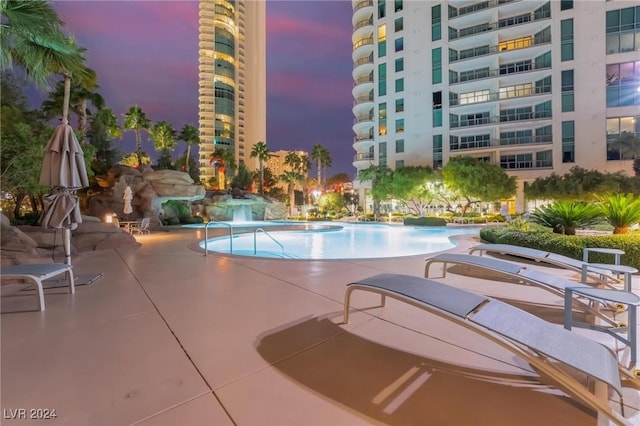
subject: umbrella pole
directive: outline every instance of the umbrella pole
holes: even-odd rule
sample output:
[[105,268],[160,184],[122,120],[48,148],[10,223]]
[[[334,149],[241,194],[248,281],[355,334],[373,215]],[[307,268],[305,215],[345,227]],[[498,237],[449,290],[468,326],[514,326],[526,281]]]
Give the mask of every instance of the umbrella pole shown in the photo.
[[65,262],[67,265],[71,266],[71,248],[70,244],[71,236],[71,230],[69,227],[65,227],[64,229],[63,227],[63,242],[64,246]]

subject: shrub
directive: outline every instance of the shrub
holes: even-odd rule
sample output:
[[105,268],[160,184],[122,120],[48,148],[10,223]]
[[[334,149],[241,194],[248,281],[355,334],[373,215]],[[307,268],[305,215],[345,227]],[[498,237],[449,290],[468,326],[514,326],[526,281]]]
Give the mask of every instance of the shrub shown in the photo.
[[410,218],[408,217],[404,219],[404,225],[411,226],[446,226],[447,223],[445,219],[441,218],[433,217],[426,217]]
[[[613,248],[625,251],[620,263],[640,269],[640,233],[634,232],[628,234],[585,236],[566,236],[545,231],[524,232],[502,228],[483,228],[480,232],[481,239],[491,243],[516,245],[558,253],[581,261],[583,257],[583,249],[587,247]],[[593,263],[613,263],[610,255],[593,252],[588,260]]]
[[549,227],[556,233],[563,233],[566,235],[575,235],[576,229],[585,227],[599,223],[602,217],[602,213],[600,207],[596,205],[582,202],[562,200],[557,200],[549,205],[537,208],[531,215],[531,220],[536,223]]
[[613,234],[623,234],[628,232],[628,228],[636,223],[640,222],[640,198],[636,198],[633,194],[617,194],[605,196],[599,199],[601,203],[601,210],[608,223],[614,227]]

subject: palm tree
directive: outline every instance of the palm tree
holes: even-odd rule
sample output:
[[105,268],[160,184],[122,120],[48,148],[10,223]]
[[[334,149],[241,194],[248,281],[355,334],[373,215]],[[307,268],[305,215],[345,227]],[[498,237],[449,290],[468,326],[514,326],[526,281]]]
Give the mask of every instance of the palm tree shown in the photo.
[[164,121],[160,121],[152,126],[149,132],[150,138],[154,141],[156,150],[160,151],[161,155],[158,161],[158,167],[161,169],[167,169],[171,167],[171,152],[174,148],[176,144],[176,132],[170,123]]
[[230,149],[225,148],[217,147],[214,152],[210,156],[210,164],[217,163],[217,171],[221,176],[217,178],[219,188],[223,190],[226,186],[226,170],[227,168],[233,171],[237,168],[237,164],[235,162],[235,157],[234,152]]
[[614,227],[613,234],[626,234],[630,226],[640,222],[640,197],[637,197],[630,193],[626,194],[617,193],[599,198],[602,212],[605,217],[607,222]]
[[303,158],[293,151],[291,151],[285,156],[284,165],[289,166],[289,170],[285,171],[280,177],[281,180],[287,184],[287,190],[289,201],[289,214],[291,215],[295,206],[295,184],[301,182],[304,178],[304,174],[306,171],[307,163],[305,160],[306,156]]
[[201,141],[200,138],[198,129],[194,126],[190,124],[186,124],[182,129],[179,135],[178,134],[178,139],[183,141],[187,144],[187,149],[185,157],[184,171],[189,174],[189,162],[191,155],[191,147],[194,145],[199,145]]
[[311,158],[317,162],[317,175],[318,183],[321,188],[323,187],[323,183],[322,179],[324,168],[332,166],[332,160],[328,151],[323,145],[317,144],[314,146],[311,154]]
[[66,37],[62,30],[64,23],[48,1],[40,0],[21,1],[17,0],[2,0],[0,4],[1,19],[0,24],[0,70],[11,69],[15,67],[23,69],[28,77],[40,87],[49,88],[48,78],[53,74],[59,73],[83,77],[87,69],[84,64],[83,50],[78,47]]
[[[84,143],[88,127],[87,122],[87,115],[92,114],[87,105],[89,101],[98,110],[102,109],[105,103],[103,97],[98,93],[92,90],[98,88],[96,82],[97,78],[96,74],[93,70],[87,69],[88,75],[81,80],[75,78],[71,81],[69,102],[72,110],[78,116],[78,125],[77,129],[80,135],[79,142]],[[64,82],[60,82],[55,86],[55,90],[49,93],[49,98],[44,101],[41,108],[46,118],[53,118],[59,114],[61,105],[64,101],[64,94],[65,87]]]
[[260,194],[264,196],[264,163],[268,160],[269,156],[269,152],[266,143],[260,141],[254,145],[251,151],[250,156],[252,158],[257,158],[259,163],[260,176]]
[[127,113],[125,113],[124,127],[125,129],[134,131],[136,140],[136,154],[138,158],[138,168],[142,163],[142,143],[140,133],[141,129],[148,132],[151,125],[151,121],[147,117],[140,107],[136,105],[131,107]]

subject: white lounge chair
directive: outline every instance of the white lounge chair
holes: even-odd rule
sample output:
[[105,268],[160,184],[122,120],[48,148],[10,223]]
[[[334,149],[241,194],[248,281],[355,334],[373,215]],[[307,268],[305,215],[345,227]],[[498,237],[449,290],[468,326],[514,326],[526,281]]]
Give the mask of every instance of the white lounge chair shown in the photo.
[[[559,327],[503,302],[428,279],[398,274],[380,274],[348,284],[345,294],[344,307],[344,322],[348,323],[351,295],[356,289],[382,295],[381,305],[384,306],[386,295],[456,323],[487,338],[525,360],[541,373],[541,380],[548,380],[553,385],[592,409],[605,416],[618,425],[625,425],[629,423],[625,417],[621,380],[621,374],[637,385],[638,381],[630,372],[619,365],[615,355],[606,347],[586,337]],[[566,367],[571,367],[604,384],[617,393],[620,399],[620,412],[612,408],[606,395],[590,393],[589,388],[569,373]]]
[[[473,254],[477,252],[481,255],[484,253],[495,253],[513,256],[548,264],[565,269],[572,270],[582,273],[585,262],[562,255],[546,251],[518,246],[505,244],[480,244],[469,248],[469,254]],[[590,266],[586,264],[586,271],[590,278],[599,283],[608,287],[615,288],[613,285],[619,283],[615,276],[620,270],[620,265],[610,265],[600,264],[596,267]]]
[[43,286],[42,282],[47,279],[63,274],[65,274],[69,289],[69,293],[75,293],[75,285],[73,272],[71,266],[66,264],[55,263],[53,264],[26,264],[3,267],[0,272],[0,279],[14,279],[26,281],[33,284],[36,287],[38,295],[39,311],[45,311],[45,304]]
[[[515,263],[492,258],[452,253],[442,253],[426,260],[425,269],[425,278],[429,278],[430,266],[435,263],[443,263],[443,279],[447,274],[447,265],[452,264],[469,266],[483,270],[495,272],[518,279],[522,283],[538,287],[550,292],[564,299],[569,308],[565,310],[565,323],[574,323],[571,319],[571,305],[584,312],[596,316],[603,324],[592,324],[588,328],[605,333],[626,344],[630,347],[630,361],[635,365],[637,358],[637,327],[634,321],[624,324],[615,320],[598,309],[598,305],[608,306],[612,304],[619,307],[632,307],[635,314],[636,306],[640,306],[640,296],[630,292],[614,290],[600,289],[539,270]],[[590,298],[586,303],[567,294],[569,290],[574,291],[574,295],[579,295],[584,288],[589,293],[599,294],[599,297]],[[628,339],[621,338],[620,333],[628,333]],[[585,327],[585,323],[576,323]]]
[[130,229],[130,233],[137,233],[141,235],[146,233],[149,234],[150,232],[149,225],[150,227],[150,218],[146,217],[141,220],[139,224],[132,225]]

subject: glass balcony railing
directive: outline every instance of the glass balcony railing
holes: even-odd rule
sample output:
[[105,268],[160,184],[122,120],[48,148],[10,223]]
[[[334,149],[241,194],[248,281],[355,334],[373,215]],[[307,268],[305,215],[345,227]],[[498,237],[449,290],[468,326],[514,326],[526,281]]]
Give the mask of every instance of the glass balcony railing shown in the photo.
[[540,136],[534,136],[510,138],[505,138],[485,140],[464,141],[450,142],[449,151],[455,151],[479,149],[493,148],[514,145],[531,145],[548,144],[552,143],[552,135],[542,135]]
[[479,117],[466,119],[462,119],[456,122],[450,122],[450,129],[465,127],[469,127],[510,122],[528,121],[548,119],[552,118],[552,111],[541,111],[539,112],[526,112],[506,115],[494,116]]
[[355,67],[366,64],[373,64],[373,55],[369,55],[368,57],[361,58],[355,61],[354,63],[354,67]]
[[460,95],[450,91],[450,95],[455,97],[449,99],[449,105],[450,107],[480,103],[491,102],[502,100],[534,96],[544,94],[551,93],[551,85],[536,87],[534,82],[529,86],[522,85],[511,87],[506,87],[498,92],[492,92],[484,93],[474,92],[474,95],[464,96],[467,94],[462,94]]
[[356,30],[365,26],[372,26],[373,24],[373,17],[369,17],[368,19],[364,19],[360,21],[357,22],[353,27],[353,31],[355,32]]
[[368,134],[370,135],[359,135],[354,137],[354,139],[353,143],[355,143],[367,141],[373,141],[374,138],[372,134]]
[[533,12],[507,18],[502,19],[496,22],[492,22],[480,24],[460,29],[459,30],[449,26],[449,40],[454,40],[460,38],[469,36],[480,33],[497,30],[513,26],[525,24],[536,21],[550,18],[551,14],[550,10],[540,10],[542,11]]
[[359,153],[355,155],[354,156],[354,160],[352,161],[373,161],[375,157],[373,154],[367,153]]
[[530,61],[523,61],[523,62],[501,65],[501,67],[497,69],[490,69],[486,68],[473,70],[454,74],[450,74],[450,84],[460,83],[489,78],[514,74],[524,73],[534,71],[551,69],[551,64],[535,64]]
[[449,5],[448,15],[449,19],[465,15],[476,12],[482,10],[495,7],[504,4],[512,2],[517,0],[489,0],[468,6],[457,8]]
[[356,116],[354,119],[354,124],[365,122],[369,122],[373,121],[373,117],[369,115],[362,115],[360,116]]
[[[450,49],[449,62],[451,63],[467,59],[483,56],[504,52],[506,51],[498,45],[494,46],[490,46],[482,46],[461,51]],[[550,44],[550,37],[549,40],[539,41],[534,41],[531,45],[526,45],[508,50],[511,51],[529,48],[535,46]]]
[[373,5],[373,1],[371,0],[364,0],[364,1],[357,3],[353,8],[353,12],[355,12],[363,8],[368,7],[372,7]]
[[364,76],[355,80],[354,84],[357,85],[369,83],[373,83],[373,77],[371,76]]
[[367,96],[362,96],[355,98],[353,103],[354,107],[356,105],[373,102],[374,99],[372,95],[365,95]]
[[368,38],[359,40],[353,44],[353,50],[355,50],[359,48],[360,47],[367,45],[373,45],[373,38],[372,37]]

